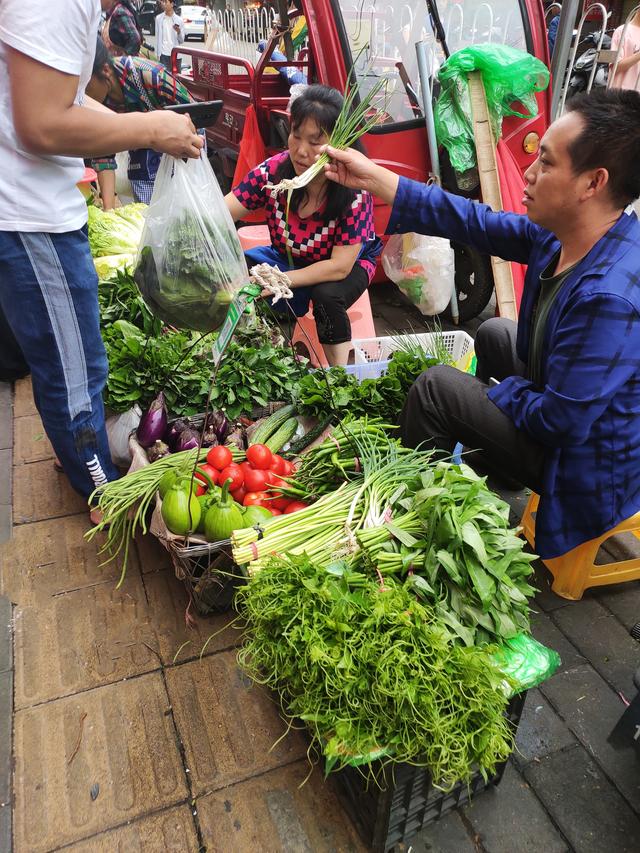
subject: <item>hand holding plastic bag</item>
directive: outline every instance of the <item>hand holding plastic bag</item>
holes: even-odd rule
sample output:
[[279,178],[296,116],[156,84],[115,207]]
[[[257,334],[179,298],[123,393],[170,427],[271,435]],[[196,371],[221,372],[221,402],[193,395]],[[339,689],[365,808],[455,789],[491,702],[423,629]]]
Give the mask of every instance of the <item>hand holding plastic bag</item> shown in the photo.
[[449,241],[444,238],[408,233],[390,236],[382,255],[382,264],[386,274],[424,315],[433,316],[442,312],[449,304],[454,284],[455,274],[454,253]]
[[140,252],[134,277],[143,297],[154,314],[170,325],[205,332],[214,330],[222,324],[234,295],[249,281],[249,275],[235,227],[210,164],[204,154],[199,158],[185,161],[164,154],[159,168],[142,238]]
[[[524,118],[537,116],[538,109],[535,93],[546,89],[549,82],[549,70],[540,60],[524,51],[501,44],[486,44],[466,47],[452,54],[440,68],[438,76],[441,86],[441,93],[435,106],[434,115],[437,140],[447,149],[453,168],[458,172],[463,172],[476,166],[475,148],[471,118],[471,107],[467,77],[471,71],[479,71],[482,77],[495,140],[500,139],[503,116],[512,115]],[[523,108],[522,113],[513,106],[519,102]]]

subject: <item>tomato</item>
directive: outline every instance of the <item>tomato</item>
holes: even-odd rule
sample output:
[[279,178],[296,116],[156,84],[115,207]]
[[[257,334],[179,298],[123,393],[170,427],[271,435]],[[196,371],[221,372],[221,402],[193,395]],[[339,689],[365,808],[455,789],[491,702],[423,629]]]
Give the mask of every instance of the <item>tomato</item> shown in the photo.
[[231,479],[230,491],[234,491],[242,487],[244,483],[244,474],[240,466],[234,463],[231,463],[220,472],[218,479],[218,484],[223,485],[227,479]]
[[247,491],[252,492],[264,491],[269,483],[268,477],[271,472],[253,469],[249,465],[248,469],[244,469],[244,484]]
[[294,474],[296,469],[293,463],[288,460],[283,460],[286,471],[284,472],[286,476],[290,476],[290,475]]
[[208,487],[208,481],[198,472],[203,471],[212,481],[216,486],[218,483],[219,471],[210,464],[200,464],[197,468],[194,476]]
[[240,488],[230,492],[231,495],[236,502],[243,505],[243,501],[246,494],[246,491],[244,487],[240,487]]
[[220,445],[213,447],[208,451],[206,458],[207,463],[219,471],[220,471],[233,463],[233,458],[231,450],[227,447]]
[[282,496],[278,493],[275,494],[278,496],[271,500],[268,505],[269,508],[273,507],[281,511],[286,511],[286,509],[290,504],[292,502],[290,498]]
[[199,497],[207,493],[207,487],[203,485],[197,485],[196,488],[195,493],[196,497]]
[[265,470],[269,468],[273,460],[273,455],[271,451],[266,445],[260,444],[254,444],[249,447],[246,452],[246,457],[249,463],[256,469]]
[[293,513],[302,509],[307,508],[308,504],[301,501],[292,501],[287,507],[284,511],[284,514],[288,514]]
[[283,514],[280,510],[274,508],[269,510],[271,512],[273,516],[277,516]]
[[273,454],[272,464],[269,466],[270,470],[276,473],[277,475],[282,476],[287,473],[286,468],[286,461],[282,457],[277,454]]
[[284,489],[288,486],[287,482],[272,472],[271,473],[269,483],[272,489]]
[[243,500],[243,505],[246,506],[256,505],[261,506],[265,506],[269,508],[267,501],[268,497],[266,493],[262,491],[256,492],[247,492]]

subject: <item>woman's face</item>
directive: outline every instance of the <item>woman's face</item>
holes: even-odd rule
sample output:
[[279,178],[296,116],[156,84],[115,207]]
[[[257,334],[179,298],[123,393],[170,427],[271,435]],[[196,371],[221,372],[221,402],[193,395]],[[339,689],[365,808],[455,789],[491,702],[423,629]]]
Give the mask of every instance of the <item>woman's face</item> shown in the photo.
[[292,128],[288,138],[288,150],[296,175],[300,175],[315,162],[316,155],[321,153],[319,148],[330,140],[327,135],[313,119],[307,118],[299,126]]
[[103,77],[96,74],[92,75],[89,82],[86,87],[86,94],[93,99],[103,104],[109,94],[110,86],[110,81],[106,67],[103,70]]

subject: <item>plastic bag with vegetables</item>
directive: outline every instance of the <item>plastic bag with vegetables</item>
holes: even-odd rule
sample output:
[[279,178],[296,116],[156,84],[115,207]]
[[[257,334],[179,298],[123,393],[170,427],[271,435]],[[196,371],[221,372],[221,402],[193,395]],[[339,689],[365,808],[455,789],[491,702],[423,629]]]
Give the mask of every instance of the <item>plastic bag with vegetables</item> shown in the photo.
[[143,235],[134,278],[146,302],[154,314],[170,325],[204,332],[216,329],[225,319],[228,307],[234,296],[250,278],[235,228],[210,164],[203,153],[199,159],[181,160],[164,154],[159,168]]
[[449,241],[443,238],[412,233],[390,236],[382,255],[382,264],[386,274],[424,315],[434,316],[442,312],[449,303],[454,285],[455,273],[454,253]]

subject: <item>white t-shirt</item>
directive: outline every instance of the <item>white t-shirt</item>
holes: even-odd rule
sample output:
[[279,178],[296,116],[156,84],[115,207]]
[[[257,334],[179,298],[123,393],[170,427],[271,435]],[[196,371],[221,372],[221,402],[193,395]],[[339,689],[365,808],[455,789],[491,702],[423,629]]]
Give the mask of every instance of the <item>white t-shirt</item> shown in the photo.
[[173,47],[173,19],[165,14],[162,19],[162,34],[160,50],[156,52],[160,56],[167,55],[171,55]]
[[25,151],[18,139],[14,127],[5,46],[10,47],[56,70],[79,77],[76,103],[82,103],[85,88],[91,76],[100,16],[100,0],[48,0],[47,4],[34,0],[0,0],[0,94],[0,230],[13,231],[63,233],[81,228],[87,221],[86,203],[75,185],[84,174],[84,164],[81,158],[52,155],[35,155]]

